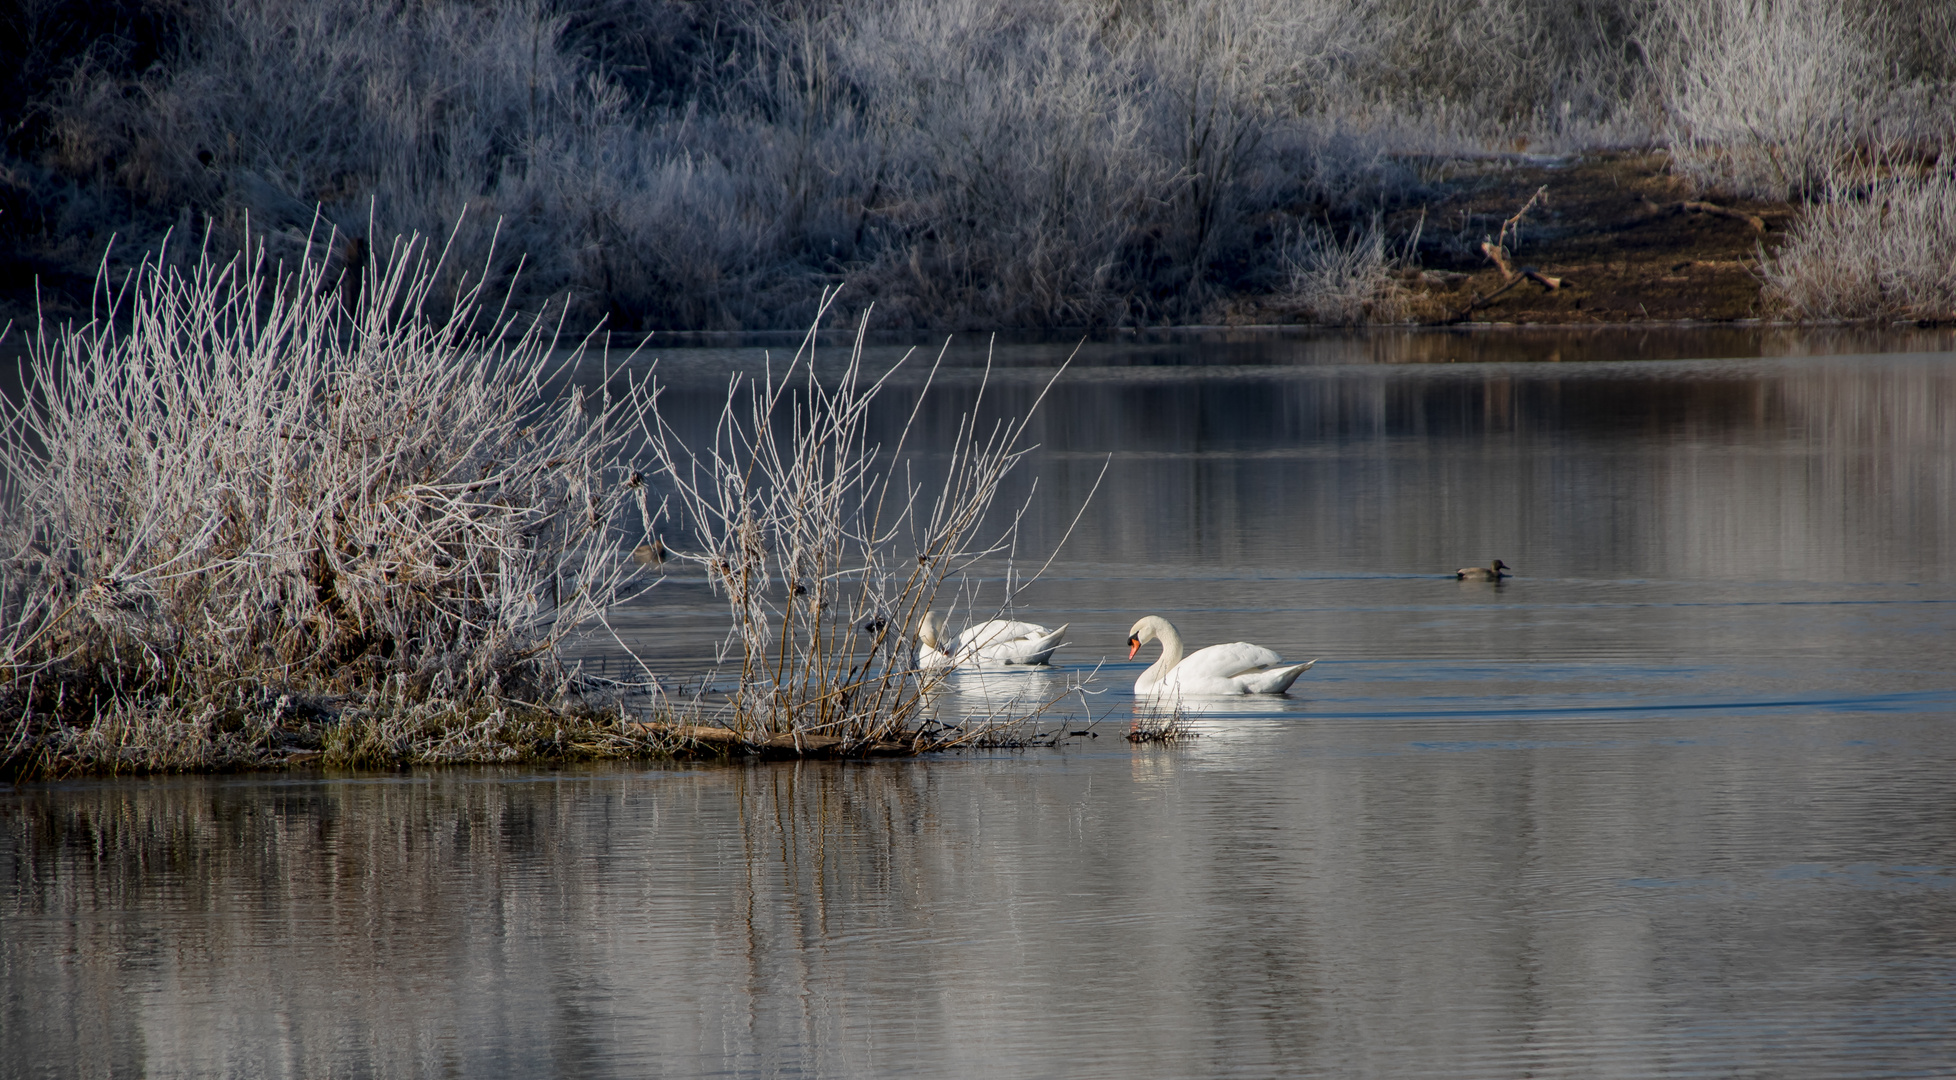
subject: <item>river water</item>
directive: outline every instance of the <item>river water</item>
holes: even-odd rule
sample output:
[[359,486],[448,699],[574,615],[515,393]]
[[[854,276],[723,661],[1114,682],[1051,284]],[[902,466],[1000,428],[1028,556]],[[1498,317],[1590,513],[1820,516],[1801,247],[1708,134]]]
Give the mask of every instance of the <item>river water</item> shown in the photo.
[[[1131,336],[1087,343],[1042,406],[1013,498],[1031,497],[1018,566],[1060,553],[1016,601],[1021,615],[1072,626],[1053,672],[958,680],[951,692],[977,702],[1085,681],[1084,705],[1053,720],[1058,746],[900,761],[178,778],[0,787],[0,1076],[1088,1076],[1813,1076],[1950,1076],[1956,1052],[1956,355],[1949,333],[1669,332]],[[1245,638],[1317,664],[1286,696],[1190,702],[1198,739],[1135,747],[1120,737],[1134,711],[1126,627],[1147,612],[1170,618],[1194,646]],[[955,346],[923,406],[934,431],[968,407],[1007,413],[1027,406],[1071,345],[1001,344],[981,400],[981,343]],[[662,671],[702,671],[726,616],[699,584],[675,575],[616,622]],[[700,431],[728,368],[754,368],[753,350],[693,347],[662,355],[671,415]],[[906,365],[892,381],[878,424],[898,424],[925,390]],[[1501,557],[1519,576],[1499,586],[1454,581],[1452,569]]]

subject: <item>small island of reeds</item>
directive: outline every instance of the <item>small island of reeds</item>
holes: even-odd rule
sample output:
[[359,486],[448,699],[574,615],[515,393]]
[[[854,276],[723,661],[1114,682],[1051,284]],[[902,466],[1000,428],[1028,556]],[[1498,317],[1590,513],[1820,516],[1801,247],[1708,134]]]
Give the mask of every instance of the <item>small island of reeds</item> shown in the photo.
[[[909,630],[965,565],[1010,543],[1016,522],[987,516],[1001,479],[1021,459],[1022,420],[981,432],[967,415],[928,490],[892,468],[906,447],[871,444],[863,422],[880,384],[863,375],[860,344],[839,368],[816,378],[812,334],[791,360],[756,381],[733,377],[709,445],[686,446],[661,415],[656,382],[617,376],[604,356],[544,316],[514,314],[446,253],[411,239],[368,258],[360,275],[320,260],[281,268],[263,255],[149,259],[120,284],[103,279],[94,320],[35,330],[21,397],[5,405],[0,464],[0,772],[14,777],[295,766],[360,767],[673,754],[876,755],[1025,740],[1040,703],[976,722],[941,724],[926,706],[937,676],[914,667]],[[719,679],[682,695],[610,631],[606,614],[650,591],[678,563],[701,573],[730,610]],[[595,678],[565,651],[593,639],[629,658],[635,677]]]

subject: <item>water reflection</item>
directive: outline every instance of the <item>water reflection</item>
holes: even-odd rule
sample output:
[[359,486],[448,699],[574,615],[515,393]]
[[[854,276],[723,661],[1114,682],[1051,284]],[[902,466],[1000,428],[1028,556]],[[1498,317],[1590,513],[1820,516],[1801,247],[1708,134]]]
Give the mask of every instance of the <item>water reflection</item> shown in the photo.
[[[1523,570],[1522,589],[1544,582],[1583,583],[1571,602],[1601,606],[1647,603],[1654,582],[1685,603],[1694,587],[1714,601],[1725,586],[1820,583],[1876,588],[1956,581],[1956,371],[1945,354],[1683,362],[1446,366],[1227,365],[1188,369],[1095,365],[1086,354],[1058,385],[1031,433],[1040,447],[1000,501],[1015,508],[1030,497],[1021,551],[1045,554],[1074,528],[1046,582],[1025,595],[1025,614],[1052,623],[1077,619],[1064,658],[1108,656],[1123,624],[1145,610],[1172,616],[1193,591],[1244,614],[1244,624],[1186,625],[1194,644],[1245,638],[1301,655],[1385,656],[1450,652],[1458,638],[1441,632],[1427,649],[1402,626],[1383,638],[1374,632],[1379,606],[1435,595],[1403,589],[1401,581],[1499,557]],[[724,614],[695,585],[675,579],[629,616],[665,662],[684,664],[702,656],[694,643],[724,627]],[[942,380],[921,408],[929,432],[944,434],[975,401],[976,387]],[[982,408],[1013,411],[1028,405],[1050,372],[1035,369],[995,375]],[[889,442],[919,391],[899,381],[877,415],[877,437]],[[669,399],[681,414],[703,421],[713,391],[678,387]],[[1456,588],[1459,601],[1511,607],[1523,594]],[[1345,615],[1336,635],[1300,623],[1327,606]],[[1291,625],[1272,625],[1257,608],[1294,611]],[[981,602],[998,603],[1002,567]],[[1572,616],[1576,641],[1591,631]],[[1499,634],[1500,618],[1475,625]]]
[[942,718],[960,717],[1001,719],[1025,715],[1077,696],[1082,686],[1093,674],[1066,667],[1042,666],[1005,666],[958,670],[943,678],[929,695],[927,704]]
[[[1956,1055],[1956,802],[1956,668],[1956,371],[1947,355],[1827,356],[1862,339],[1815,337],[1806,358],[1512,363],[1549,338],[1430,337],[1432,349],[1516,343],[1497,363],[1387,364],[1370,336],[1210,343],[1179,367],[1146,335],[1083,351],[1042,416],[1023,485],[1039,480],[1023,551],[1055,543],[1104,464],[1109,476],[1051,573],[1021,597],[1024,614],[1073,627],[1054,668],[968,673],[945,681],[940,715],[981,715],[1064,696],[1057,748],[900,762],[569,772],[437,771],[385,776],[150,780],[0,790],[0,1075],[1104,1076],[1939,1075]],[[1194,741],[1137,748],[1119,737],[1136,715],[1125,630],[1148,610],[1171,617],[1193,646],[1247,639],[1318,664],[1286,696],[1189,701]],[[726,616],[700,582],[674,576],[613,623],[665,672],[699,671]],[[1039,345],[995,373],[983,409],[1022,408],[1066,351]],[[681,356],[669,401],[680,424],[708,424],[725,363]],[[977,400],[969,351],[921,404],[934,434]],[[1500,587],[1454,582],[1452,568],[1500,556],[1522,574]],[[875,417],[885,437],[922,390],[906,375]],[[1006,571],[980,573],[981,609]]]
[[1461,740],[1440,723],[1299,729],[1280,720],[1216,721],[1184,747],[1138,747],[1103,738],[1070,752],[867,765],[814,764],[546,775],[458,771],[380,780],[213,780],[46,788],[5,797],[7,1072],[56,1058],[75,1074],[236,1075],[1264,1075],[1296,1071],[1499,1077],[1527,1070],[1635,1075],[1704,1072],[1741,1059],[1782,1075],[1927,1074],[1952,1048],[1956,953],[1925,947],[1956,915],[1956,813],[1939,794],[1956,751],[1939,718],[1806,717],[1781,732],[1726,718],[1564,730],[1517,722]]

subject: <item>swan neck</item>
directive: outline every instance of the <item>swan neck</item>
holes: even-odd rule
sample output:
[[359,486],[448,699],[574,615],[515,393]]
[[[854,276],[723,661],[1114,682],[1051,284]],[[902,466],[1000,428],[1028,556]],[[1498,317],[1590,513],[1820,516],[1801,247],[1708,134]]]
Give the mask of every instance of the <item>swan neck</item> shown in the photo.
[[1158,659],[1144,674],[1141,680],[1143,684],[1152,685],[1164,679],[1183,660],[1184,644],[1175,628],[1162,619],[1156,627],[1156,639],[1160,642],[1162,650]]

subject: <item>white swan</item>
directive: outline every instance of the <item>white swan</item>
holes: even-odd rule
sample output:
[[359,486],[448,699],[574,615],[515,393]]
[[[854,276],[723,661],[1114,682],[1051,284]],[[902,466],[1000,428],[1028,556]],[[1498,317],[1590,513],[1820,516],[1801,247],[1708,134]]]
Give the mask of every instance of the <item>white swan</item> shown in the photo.
[[1159,637],[1163,649],[1157,661],[1140,676],[1135,685],[1135,694],[1236,695],[1250,693],[1282,694],[1314,661],[1287,665],[1278,653],[1244,641],[1210,646],[1183,657],[1183,641],[1175,627],[1162,617],[1150,615],[1136,622],[1129,633],[1130,660],[1142,645]]
[[913,668],[929,672],[943,672],[956,668],[956,661],[941,647],[936,631],[938,623],[934,612],[926,612],[920,623],[912,653]]
[[943,626],[934,612],[926,612],[917,632],[916,666],[925,670],[946,670],[959,666],[1008,665],[1044,665],[1058,647],[1069,623],[1051,630],[1039,624],[1010,620],[989,620],[964,629],[951,641],[948,651],[938,635]]

